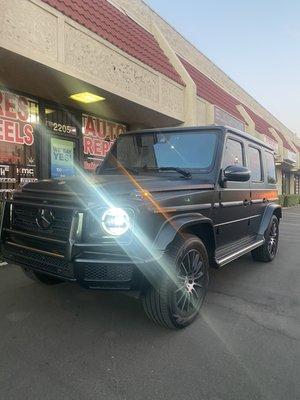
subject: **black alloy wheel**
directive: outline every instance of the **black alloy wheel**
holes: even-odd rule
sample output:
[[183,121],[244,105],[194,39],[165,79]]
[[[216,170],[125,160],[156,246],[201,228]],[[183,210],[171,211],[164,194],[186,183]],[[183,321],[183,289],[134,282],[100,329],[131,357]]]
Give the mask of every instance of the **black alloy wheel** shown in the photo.
[[270,221],[269,226],[265,233],[265,243],[261,246],[251,252],[253,259],[257,261],[269,262],[273,261],[276,256],[278,247],[279,239],[279,222],[277,216],[273,215]]
[[143,305],[146,313],[151,320],[168,328],[176,329],[180,329],[189,325],[197,318],[206,294],[209,278],[209,263],[207,251],[204,244],[197,236],[186,234],[183,236],[179,235],[170,246],[166,263],[168,270],[156,285],[149,287],[143,297]]
[[174,307],[178,313],[178,315],[184,315],[189,316],[190,313],[200,308],[204,299],[205,277],[203,270],[203,261],[201,253],[198,249],[190,249],[184,256],[181,262],[177,276],[178,288],[174,292]]

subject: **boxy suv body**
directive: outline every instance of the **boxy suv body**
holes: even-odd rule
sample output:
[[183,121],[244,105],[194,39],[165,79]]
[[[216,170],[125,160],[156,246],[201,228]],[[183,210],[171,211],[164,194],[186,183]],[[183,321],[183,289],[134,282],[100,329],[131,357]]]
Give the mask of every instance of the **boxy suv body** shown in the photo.
[[282,215],[280,206],[275,203],[278,198],[273,151],[266,144],[243,132],[225,127],[207,127],[158,129],[121,134],[95,175],[90,177],[78,170],[78,176],[66,179],[44,180],[28,184],[15,194],[13,199],[5,203],[1,224],[1,251],[8,262],[19,264],[30,278],[49,284],[65,281],[76,281],[85,288],[110,291],[130,292],[141,297],[146,312],[153,321],[170,328],[181,328],[190,324],[198,314],[205,296],[209,279],[209,265],[219,268],[250,251],[256,261],[271,262],[276,255],[278,243],[279,221]]

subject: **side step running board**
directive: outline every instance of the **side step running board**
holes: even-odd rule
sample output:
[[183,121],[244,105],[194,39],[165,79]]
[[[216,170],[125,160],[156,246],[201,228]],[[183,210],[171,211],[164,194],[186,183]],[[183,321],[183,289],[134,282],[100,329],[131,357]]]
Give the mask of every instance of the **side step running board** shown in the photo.
[[236,259],[245,254],[264,244],[264,239],[262,239],[252,244],[247,246],[248,247],[243,248],[238,251],[228,255],[220,259],[217,259],[216,261],[218,266],[221,267]]

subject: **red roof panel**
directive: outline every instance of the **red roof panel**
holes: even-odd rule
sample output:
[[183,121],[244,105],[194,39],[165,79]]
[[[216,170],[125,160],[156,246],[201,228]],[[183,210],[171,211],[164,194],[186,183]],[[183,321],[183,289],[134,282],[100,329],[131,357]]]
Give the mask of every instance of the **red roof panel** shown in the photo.
[[149,66],[178,83],[183,85],[181,78],[168,59],[162,50],[152,34],[147,31],[129,17],[123,13],[106,0],[42,0],[75,21],[108,41],[117,47]]
[[289,143],[285,137],[281,132],[276,130],[277,133],[281,139],[283,143],[283,146],[287,149],[295,153],[295,150],[294,149]]
[[211,103],[223,109],[238,119],[244,121],[241,115],[235,106],[241,103],[234,98],[234,97],[230,95],[219,86],[193,66],[183,59],[179,57],[182,63],[191,77],[194,81],[197,87],[197,95],[201,97]]
[[[179,57],[182,63],[196,84],[197,88],[197,95],[226,111],[240,120],[242,120],[242,117],[235,106],[241,103],[255,124],[255,127],[258,132],[267,136],[276,141],[276,139],[269,130],[270,124],[239,101],[224,90],[200,71],[185,60]],[[282,140],[284,147],[292,151],[294,151],[285,137],[282,133],[276,131]]]

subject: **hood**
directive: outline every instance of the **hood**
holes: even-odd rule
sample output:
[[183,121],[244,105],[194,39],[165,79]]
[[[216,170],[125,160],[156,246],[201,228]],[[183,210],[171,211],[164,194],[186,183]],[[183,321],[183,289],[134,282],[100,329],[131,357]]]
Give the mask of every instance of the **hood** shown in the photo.
[[121,196],[128,195],[141,190],[145,190],[152,193],[157,192],[170,192],[179,190],[204,189],[211,189],[215,186],[210,183],[202,183],[193,179],[189,180],[178,178],[163,176],[161,174],[158,176],[149,176],[141,175],[132,177],[128,177],[123,175],[88,175],[62,179],[44,180],[26,184],[21,191],[26,192],[46,192],[50,194],[75,194],[80,196],[84,195],[88,196],[96,193],[95,190],[102,190],[112,195]]

